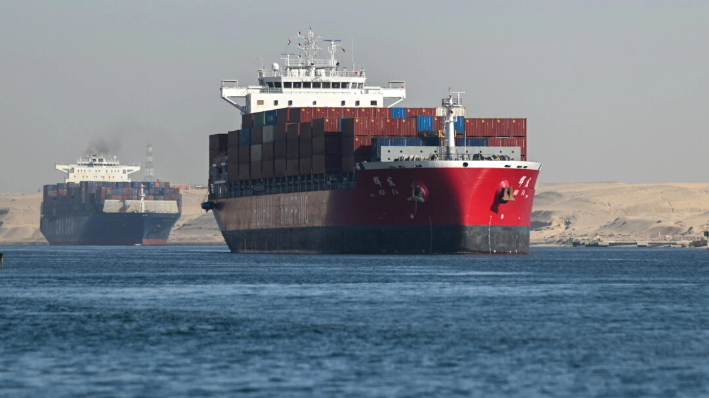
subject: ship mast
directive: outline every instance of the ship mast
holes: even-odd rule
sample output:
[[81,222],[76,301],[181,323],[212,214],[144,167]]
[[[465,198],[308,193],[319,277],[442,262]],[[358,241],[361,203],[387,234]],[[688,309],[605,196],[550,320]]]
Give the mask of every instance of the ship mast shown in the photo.
[[[452,92],[449,88],[449,97],[442,100],[442,106],[446,108],[447,112],[445,121],[446,143],[447,149],[446,160],[452,160],[455,156],[456,152],[455,147],[455,122],[457,117],[455,114],[454,108],[463,108],[462,100],[460,96],[463,92]],[[452,96],[456,93],[456,97]]]

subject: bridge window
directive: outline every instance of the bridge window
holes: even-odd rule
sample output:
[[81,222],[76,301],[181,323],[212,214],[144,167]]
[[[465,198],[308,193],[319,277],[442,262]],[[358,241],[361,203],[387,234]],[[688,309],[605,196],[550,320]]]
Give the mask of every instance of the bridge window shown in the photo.
[[274,82],[274,87],[277,88],[281,88],[281,82],[277,81],[279,82]]
[[320,89],[321,87],[321,82],[313,82],[312,84],[312,88],[316,89]]
[[341,84],[341,88],[344,89],[348,89],[349,87],[349,83],[347,82],[342,82]]
[[377,106],[377,101],[375,100],[373,101],[372,102],[371,100],[370,105],[375,106]]
[[292,82],[283,82],[283,88],[292,88]]
[[341,100],[341,106],[343,106],[344,107],[346,103],[347,102],[343,100],[342,102]]
[[288,100],[288,106],[292,106],[293,102],[292,100]]
[[339,89],[340,87],[340,82],[332,82],[332,88],[335,89]]
[[356,101],[355,102],[355,106],[360,106],[360,101],[358,100]]
[[331,87],[331,83],[329,82],[322,82],[322,88],[325,89],[330,89]]
[[279,101],[278,100],[274,100],[274,106],[277,106]]
[[317,101],[313,101],[312,103],[314,107],[315,106],[317,105]]
[[310,89],[311,87],[311,82],[303,82],[303,88],[306,89]]
[[301,88],[301,82],[294,82],[293,84],[293,88],[299,88],[297,89]]
[[274,85],[273,82],[267,82],[267,84],[269,88],[273,88]]

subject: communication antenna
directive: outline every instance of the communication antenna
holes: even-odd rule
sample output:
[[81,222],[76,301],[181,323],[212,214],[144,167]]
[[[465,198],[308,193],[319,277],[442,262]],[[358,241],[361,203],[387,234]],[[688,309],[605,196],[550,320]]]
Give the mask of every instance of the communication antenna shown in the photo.
[[147,144],[146,157],[144,177],[144,182],[154,182],[155,180],[153,160],[152,149],[152,144]]

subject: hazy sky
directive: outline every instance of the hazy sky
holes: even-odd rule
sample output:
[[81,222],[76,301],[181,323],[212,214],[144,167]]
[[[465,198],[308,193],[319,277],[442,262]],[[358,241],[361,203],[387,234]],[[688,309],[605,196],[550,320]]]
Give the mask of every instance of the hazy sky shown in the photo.
[[178,183],[204,184],[207,179],[208,135],[235,129],[240,119],[238,111],[220,98],[219,87],[221,79],[238,79],[243,84],[256,84],[256,68],[278,61],[280,54],[290,50],[286,40],[311,26],[318,35],[341,39],[348,53],[339,61],[366,66],[370,85],[402,79],[407,82],[408,99],[400,106],[437,106],[449,88],[466,92],[464,99],[469,117],[528,117],[528,159],[544,162],[540,182],[620,181],[629,183],[706,181],[709,164],[709,76],[709,1],[521,1],[517,2],[375,1],[338,2],[311,0],[305,2],[187,1],[0,1],[0,191],[34,192],[44,184],[62,182],[63,174],[53,169],[55,161],[72,162],[89,147],[102,141],[110,144],[123,163],[144,162],[146,143],[153,143],[156,177]]

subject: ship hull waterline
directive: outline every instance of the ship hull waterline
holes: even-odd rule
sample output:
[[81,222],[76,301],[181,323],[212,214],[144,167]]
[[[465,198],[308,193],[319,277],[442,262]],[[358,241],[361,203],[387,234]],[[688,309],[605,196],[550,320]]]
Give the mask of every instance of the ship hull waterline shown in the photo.
[[[408,168],[364,170],[358,172],[356,188],[324,190],[216,199],[214,209],[215,217],[226,242],[232,252],[239,253],[424,254],[527,254],[529,250],[529,228],[538,169],[477,168]],[[501,200],[504,188],[509,188],[514,197],[511,201]],[[424,200],[417,200],[416,195],[421,195]]]
[[50,245],[162,245],[166,244],[172,228],[181,215],[177,214],[159,214],[149,213],[143,214],[133,213],[129,214],[115,213],[97,213],[88,215],[44,216],[41,221],[40,229]]

